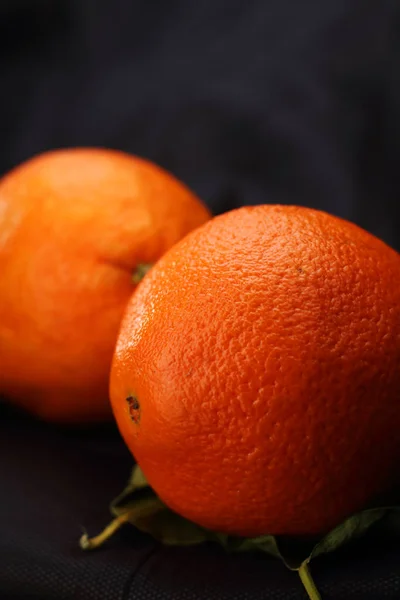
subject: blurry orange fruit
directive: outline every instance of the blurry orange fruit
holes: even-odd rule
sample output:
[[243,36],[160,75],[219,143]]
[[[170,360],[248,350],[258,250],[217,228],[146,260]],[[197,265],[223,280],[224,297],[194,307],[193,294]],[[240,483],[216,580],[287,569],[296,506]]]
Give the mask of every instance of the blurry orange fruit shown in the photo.
[[116,151],[99,149],[68,149],[45,153],[21,165],[3,178],[0,187],[0,393],[25,409],[43,418],[63,422],[80,422],[102,420],[111,415],[108,397],[108,380],[111,359],[120,322],[126,302],[135,288],[134,275],[139,266],[153,263],[169,248],[192,229],[209,219],[209,212],[194,194],[170,174],[148,161]]
[[111,398],[116,419],[127,444],[154,490],[170,508],[209,529],[243,535],[276,534],[296,535],[322,534],[387,491],[398,472],[400,443],[400,256],[385,244],[353,224],[315,210],[289,206],[260,206],[239,209],[218,217],[194,231],[167,253],[145,277],[129,303],[115,352],[111,374]]

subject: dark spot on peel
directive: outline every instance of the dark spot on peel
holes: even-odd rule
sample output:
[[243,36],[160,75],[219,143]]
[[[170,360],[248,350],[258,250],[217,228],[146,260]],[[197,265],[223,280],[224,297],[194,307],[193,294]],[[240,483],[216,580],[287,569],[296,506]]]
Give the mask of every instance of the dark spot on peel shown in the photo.
[[129,413],[131,420],[135,422],[136,423],[138,423],[140,419],[140,404],[138,400],[135,396],[130,395],[126,399],[129,409]]

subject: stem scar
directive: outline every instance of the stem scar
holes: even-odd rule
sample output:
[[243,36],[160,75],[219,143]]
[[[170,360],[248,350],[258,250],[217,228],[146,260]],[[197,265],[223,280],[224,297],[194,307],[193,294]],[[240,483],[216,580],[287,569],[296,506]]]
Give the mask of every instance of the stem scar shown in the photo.
[[135,396],[131,395],[126,398],[126,401],[128,405],[128,409],[130,417],[133,422],[138,423],[140,419],[140,404],[138,400]]

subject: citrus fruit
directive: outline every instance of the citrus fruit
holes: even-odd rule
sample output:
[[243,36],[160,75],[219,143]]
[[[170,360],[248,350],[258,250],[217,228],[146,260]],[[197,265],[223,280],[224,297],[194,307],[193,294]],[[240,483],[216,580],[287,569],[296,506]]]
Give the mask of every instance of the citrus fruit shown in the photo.
[[136,270],[154,262],[171,246],[191,230],[209,219],[209,211],[182,183],[153,163],[117,151],[98,149],[68,149],[45,153],[26,162],[5,176],[0,183],[0,393],[20,406],[45,419],[63,422],[96,421],[112,417],[108,396],[108,382],[111,360],[120,322],[125,305],[134,289]]
[[176,244],[145,277],[129,303],[122,324],[111,370],[111,401],[121,433],[153,489],[170,509],[209,529],[241,535],[315,535],[325,532],[387,491],[397,474],[400,452],[400,257],[393,249],[355,225],[322,212],[294,206],[259,206],[242,208],[217,217]]

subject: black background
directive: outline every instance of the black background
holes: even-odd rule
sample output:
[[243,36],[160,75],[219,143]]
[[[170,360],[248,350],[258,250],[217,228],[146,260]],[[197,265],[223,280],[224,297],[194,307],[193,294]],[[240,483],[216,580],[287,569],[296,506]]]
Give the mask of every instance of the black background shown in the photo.
[[149,157],[174,172],[200,194],[216,213],[244,204],[285,202],[319,207],[355,221],[393,245],[400,248],[399,220],[400,92],[400,9],[396,0],[301,0],[200,0],[106,0],[3,0],[0,6],[0,173],[35,154],[55,146],[98,145],[118,148]]
[[[167,0],[163,1],[135,0],[3,0],[0,5],[0,174],[40,151],[57,147],[83,145],[115,147],[151,158],[180,177],[206,201],[216,214],[243,204],[283,202],[317,207],[353,220],[400,250],[399,170],[400,144],[400,4],[394,1],[314,0]],[[131,461],[116,432],[111,427],[91,432],[56,430],[12,414],[3,407],[0,413],[0,598],[57,598],[214,600],[300,599],[305,597],[296,576],[263,557],[227,557],[215,548],[172,550],[160,548],[147,538],[127,531],[102,552],[84,556],[76,547],[81,525],[96,533],[108,520],[107,503],[124,485]],[[400,599],[400,556],[395,547],[363,543],[316,563],[314,573],[325,598]]]

